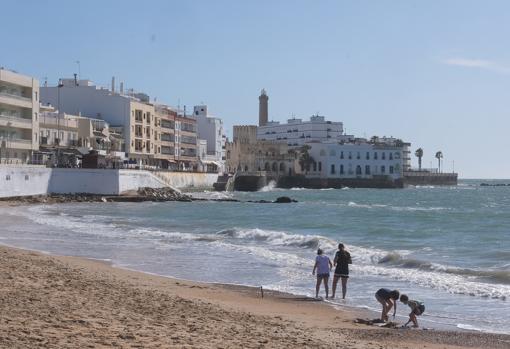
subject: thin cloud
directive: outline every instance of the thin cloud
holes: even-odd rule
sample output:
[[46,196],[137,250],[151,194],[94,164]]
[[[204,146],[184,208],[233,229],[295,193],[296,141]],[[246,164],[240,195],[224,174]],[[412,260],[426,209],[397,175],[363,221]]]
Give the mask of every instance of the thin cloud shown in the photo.
[[510,67],[504,66],[492,61],[486,60],[477,59],[455,58],[450,58],[442,61],[442,63],[449,65],[462,67],[469,68],[482,69],[505,74],[510,74]]

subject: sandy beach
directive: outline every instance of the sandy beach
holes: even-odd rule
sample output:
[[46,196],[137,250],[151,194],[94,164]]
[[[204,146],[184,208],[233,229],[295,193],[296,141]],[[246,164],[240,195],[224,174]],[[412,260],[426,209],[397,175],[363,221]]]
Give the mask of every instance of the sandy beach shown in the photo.
[[203,284],[156,276],[112,267],[104,262],[72,257],[52,256],[6,247],[0,247],[1,289],[0,348],[107,348],[111,347],[132,348],[294,348],[298,347],[329,348],[510,348],[510,336],[475,333],[392,329],[381,329],[353,323],[353,319],[369,315],[351,309],[337,310],[320,302],[279,293],[266,291],[262,300],[259,289],[233,286]]

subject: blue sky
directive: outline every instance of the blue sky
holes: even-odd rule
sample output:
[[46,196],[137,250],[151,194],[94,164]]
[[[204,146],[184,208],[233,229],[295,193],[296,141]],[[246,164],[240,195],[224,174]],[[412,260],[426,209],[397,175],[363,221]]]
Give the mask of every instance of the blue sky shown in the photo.
[[113,76],[126,85],[170,104],[191,106],[205,102],[212,113],[224,119],[230,136],[232,124],[255,124],[258,119],[258,93],[265,87],[270,97],[270,119],[284,121],[292,115],[305,118],[317,112],[331,120],[343,122],[348,133],[363,136],[382,135],[399,137],[424,150],[424,166],[437,165],[433,156],[437,150],[443,150],[445,170],[451,170],[453,161],[462,178],[510,178],[510,160],[506,158],[510,145],[510,61],[508,16],[510,1],[267,1],[43,1],[9,1],[2,4],[2,24],[0,65],[54,83],[61,77],[70,77],[79,70],[76,61],[80,61],[82,77],[106,86]]

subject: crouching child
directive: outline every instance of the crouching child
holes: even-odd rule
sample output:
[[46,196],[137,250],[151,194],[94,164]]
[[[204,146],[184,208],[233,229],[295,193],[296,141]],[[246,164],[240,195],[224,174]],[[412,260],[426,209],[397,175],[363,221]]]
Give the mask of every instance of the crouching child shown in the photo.
[[400,297],[400,301],[403,303],[408,305],[411,309],[411,311],[409,315],[409,321],[403,326],[407,326],[410,322],[413,322],[413,327],[418,327],[417,315],[418,316],[419,316],[423,314],[425,310],[425,306],[424,305],[421,301],[415,300],[410,300],[407,295],[403,294]]

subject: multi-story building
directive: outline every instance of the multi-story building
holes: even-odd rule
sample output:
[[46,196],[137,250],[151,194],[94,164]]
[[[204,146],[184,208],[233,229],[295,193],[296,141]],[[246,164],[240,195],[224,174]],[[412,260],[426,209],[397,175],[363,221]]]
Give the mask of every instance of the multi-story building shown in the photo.
[[39,139],[39,144],[42,148],[49,147],[78,147],[78,142],[79,126],[78,117],[63,113],[59,114],[53,107],[41,105],[40,107],[39,126],[39,130],[40,134]]
[[259,126],[257,132],[257,139],[264,140],[278,141],[286,144],[290,147],[295,147],[300,146],[306,143],[313,142],[346,141],[355,137],[344,135],[343,122],[336,122],[328,121],[322,116],[315,115],[311,117],[309,121],[302,121],[302,119],[293,118],[288,120],[284,125],[274,121],[268,122],[263,126]]
[[224,171],[225,151],[225,146],[226,138],[222,119],[213,116],[208,113],[207,105],[194,106],[193,116],[197,121],[197,130],[198,138],[206,141],[206,149],[207,159],[203,158],[209,167],[213,166],[217,167],[217,171],[222,172]]
[[38,122],[39,112],[39,83],[37,79],[19,74],[15,72],[0,68],[0,163],[18,164],[31,163],[33,151],[38,149],[39,145],[39,126]]
[[383,176],[393,180],[402,179],[404,166],[404,144],[398,140],[382,142],[373,142],[362,139],[357,139],[348,143],[310,143],[306,144],[311,148],[308,151],[313,161],[308,164],[300,164],[302,173],[305,173],[306,177],[312,178],[316,177],[334,179],[345,179],[349,178],[370,179]]
[[156,105],[155,107],[157,123],[157,128],[155,132],[155,140],[157,148],[157,152],[155,156],[156,159],[160,160],[160,167],[165,168],[174,168],[176,163],[175,159],[177,151],[175,147],[175,120],[177,116],[177,111],[167,105]]
[[150,103],[147,96],[143,94],[124,94],[122,90],[118,94],[113,87],[111,90],[96,86],[90,80],[61,79],[58,86],[45,86],[41,88],[41,101],[56,106],[61,112],[104,120],[114,127],[121,127],[125,142],[125,151],[131,163],[139,165],[155,165],[158,161],[154,158],[157,151],[155,144],[156,121],[154,104]]
[[175,118],[175,149],[176,147],[175,159],[180,170],[198,170],[197,143],[197,122],[195,118],[186,114],[185,112],[177,111],[177,114]]

